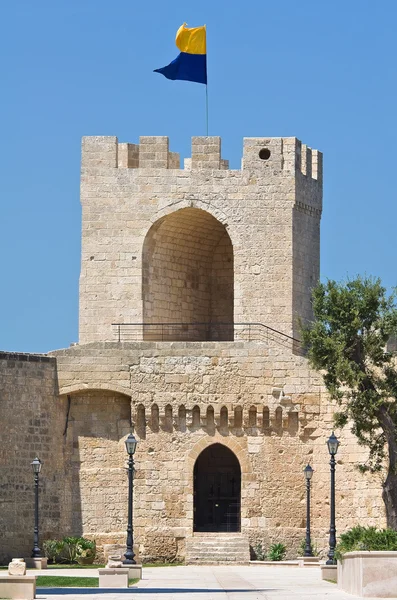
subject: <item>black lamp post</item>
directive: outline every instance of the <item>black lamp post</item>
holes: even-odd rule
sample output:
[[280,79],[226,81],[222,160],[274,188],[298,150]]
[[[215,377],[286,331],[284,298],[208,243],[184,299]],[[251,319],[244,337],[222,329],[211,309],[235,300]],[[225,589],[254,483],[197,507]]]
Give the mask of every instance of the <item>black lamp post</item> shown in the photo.
[[41,470],[42,464],[40,460],[36,457],[31,464],[34,473],[35,487],[35,504],[34,527],[34,545],[32,553],[32,558],[41,558],[41,551],[39,547],[39,513],[38,504],[39,482],[39,474]]
[[126,557],[122,564],[136,564],[134,557],[135,555],[133,551],[133,528],[132,524],[133,516],[133,488],[134,466],[134,460],[133,456],[135,452],[137,444],[137,441],[131,432],[125,442],[126,447],[129,458],[128,465],[128,477],[129,481],[128,498],[128,515],[127,538],[126,545],[127,549],[124,555]]
[[335,552],[336,540],[335,511],[335,467],[336,463],[335,458],[340,443],[333,431],[327,442],[328,450],[331,457],[330,460],[331,484],[330,493],[330,519],[329,542],[329,549],[328,556],[329,560],[325,561],[327,565],[335,565],[336,561],[334,557]]
[[311,480],[313,473],[313,468],[309,464],[304,468],[304,473],[306,481],[307,502],[306,505],[306,533],[305,548],[304,557],[313,557],[311,542],[310,519],[310,488]]

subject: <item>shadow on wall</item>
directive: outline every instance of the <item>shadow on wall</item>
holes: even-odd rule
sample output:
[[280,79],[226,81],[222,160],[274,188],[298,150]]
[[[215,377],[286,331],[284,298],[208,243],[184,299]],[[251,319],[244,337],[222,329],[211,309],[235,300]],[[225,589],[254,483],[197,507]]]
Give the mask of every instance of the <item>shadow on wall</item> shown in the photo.
[[[193,208],[185,208],[172,213],[156,222],[148,232],[143,245],[143,266],[142,273],[144,340],[158,340],[171,341],[233,340],[234,288],[233,246],[225,226],[204,210]],[[186,324],[186,331],[178,327],[172,328],[171,324]],[[157,324],[164,324],[161,329]]]
[[121,394],[102,390],[91,390],[77,393],[72,396],[67,437],[68,457],[72,475],[72,486],[70,532],[74,535],[95,536],[99,548],[103,544],[119,542],[117,531],[124,536],[127,505],[127,491],[126,456],[124,438],[129,433],[131,420],[130,398]]
[[34,512],[34,477],[31,463],[37,454],[43,464],[39,479],[40,542],[49,537],[56,537],[64,522],[66,493],[65,478],[67,474],[64,461],[64,431],[66,411],[66,399],[58,398],[56,363],[54,358],[36,355],[0,352],[0,379],[1,383],[0,408],[0,564],[7,564],[14,556],[30,556],[33,546]]

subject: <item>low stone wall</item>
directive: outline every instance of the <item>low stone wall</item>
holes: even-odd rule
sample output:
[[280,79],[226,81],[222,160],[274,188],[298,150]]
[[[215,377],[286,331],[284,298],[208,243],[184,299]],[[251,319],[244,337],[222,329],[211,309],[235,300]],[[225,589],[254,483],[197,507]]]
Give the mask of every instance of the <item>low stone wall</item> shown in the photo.
[[36,576],[16,576],[6,575],[4,576],[0,575],[0,598],[20,600],[22,598],[25,600],[33,600],[36,596]]
[[338,587],[346,592],[363,597],[395,598],[397,595],[397,552],[372,551],[372,552],[363,551],[347,553],[344,555],[343,560],[338,562]]

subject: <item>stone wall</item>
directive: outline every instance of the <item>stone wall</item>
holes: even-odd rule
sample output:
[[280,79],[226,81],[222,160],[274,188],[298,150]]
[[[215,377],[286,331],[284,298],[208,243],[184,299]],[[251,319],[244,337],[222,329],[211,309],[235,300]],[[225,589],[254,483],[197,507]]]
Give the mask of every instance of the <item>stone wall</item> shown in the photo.
[[[296,317],[310,315],[310,301],[307,285],[315,282],[319,275],[318,231],[322,205],[321,153],[309,149],[295,138],[245,138],[242,171],[229,170],[221,158],[220,137],[193,138],[190,168],[177,169],[168,149],[168,138],[141,138],[137,146],[119,144],[116,137],[90,137],[83,139],[81,193],[82,211],[82,259],[80,283],[80,342],[113,340],[112,323],[140,323],[147,319],[184,320],[200,321],[209,315],[210,292],[205,272],[211,271],[212,254],[222,232],[227,231],[233,248],[234,292],[234,322],[260,322],[289,334],[293,333]],[[231,314],[230,306],[220,311],[218,306],[211,312],[218,318]]]
[[[221,323],[233,323],[234,317],[234,271],[233,248],[229,235],[225,231],[214,250],[213,255],[211,275],[211,303],[210,320]],[[219,339],[224,340],[233,339],[225,336],[225,332],[221,329]]]
[[[171,323],[207,323],[211,321],[233,322],[233,252],[230,239],[224,227],[206,211],[188,208],[180,210],[157,223],[151,228],[145,240],[143,252],[142,292],[143,296],[143,322],[146,324],[166,322]],[[172,328],[167,328],[168,335],[172,340]],[[153,333],[156,328],[147,328],[147,334]],[[196,334],[199,340],[201,332],[200,328]]]
[[[302,470],[309,460],[315,472],[312,483],[312,524],[317,547],[326,548],[329,523],[329,457],[325,442],[332,430],[333,407],[326,396],[319,376],[308,369],[306,359],[279,347],[257,343],[235,342],[150,343],[120,344],[107,342],[82,345],[53,353],[57,360],[62,394],[71,394],[79,457],[83,457],[80,469],[74,471],[81,501],[81,531],[88,535],[97,535],[99,540],[124,543],[123,512],[127,483],[120,473],[126,458],[122,437],[128,428],[126,397],[131,398],[132,418],[139,441],[136,457],[135,504],[135,534],[142,558],[183,558],[186,538],[193,534],[193,472],[195,461],[203,449],[215,442],[222,443],[235,453],[241,466],[242,484],[241,524],[243,532],[249,535],[251,543],[285,541],[292,556],[305,536],[305,484]],[[366,455],[346,430],[342,435],[337,467],[337,524],[339,532],[357,523],[384,525],[384,514],[380,483],[376,477],[359,474],[354,464]],[[102,497],[94,502],[93,485]],[[104,475],[99,473],[100,465],[104,465]],[[113,433],[105,429],[112,423]]]
[[[33,540],[33,475],[29,464],[37,453],[44,463],[40,481],[40,540],[71,534],[96,538],[101,558],[104,544],[124,544],[126,533],[127,485],[125,441],[132,421],[139,441],[136,457],[134,519],[136,539],[141,559],[184,558],[185,542],[193,533],[193,469],[199,454],[211,444],[222,443],[236,455],[241,469],[241,526],[253,546],[259,541],[266,545],[278,540],[286,543],[292,557],[305,534],[305,485],[302,470],[309,460],[315,471],[312,482],[312,525],[317,548],[326,549],[329,517],[329,459],[325,442],[331,431],[334,406],[329,403],[318,375],[308,370],[306,360],[277,345],[242,342],[144,343],[106,343],[81,345],[52,353],[53,357],[7,354],[0,355],[1,399],[1,487],[1,561],[30,554]],[[339,532],[357,523],[385,525],[380,480],[358,472],[354,465],[366,455],[347,431],[342,433],[337,468],[337,527]],[[58,397],[57,370],[60,388]]]
[[40,541],[50,537],[56,537],[65,531],[69,515],[67,507],[70,506],[70,491],[65,484],[65,473],[64,458],[65,442],[64,431],[66,419],[67,401],[65,397],[60,399],[57,394],[56,360],[46,356],[0,352],[0,441],[0,565],[14,557],[23,557],[30,556],[33,546],[34,510],[34,478],[32,468],[30,464],[37,454],[43,464],[40,476],[39,501],[40,511]]
[[127,483],[125,466],[126,458],[124,440],[130,431],[131,415],[129,397],[116,393],[92,390],[72,395],[71,400],[67,438],[70,470],[71,502],[71,520],[70,527],[74,535],[84,535],[95,539],[99,548],[104,544],[117,542],[125,536],[127,512]]

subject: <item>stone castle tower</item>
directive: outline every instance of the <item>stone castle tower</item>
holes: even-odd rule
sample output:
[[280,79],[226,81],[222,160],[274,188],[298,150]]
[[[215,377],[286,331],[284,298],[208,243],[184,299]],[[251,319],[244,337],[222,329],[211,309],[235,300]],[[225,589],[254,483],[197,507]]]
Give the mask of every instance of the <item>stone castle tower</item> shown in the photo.
[[[82,266],[80,284],[80,343],[115,339],[112,323],[261,323],[291,336],[296,334],[297,318],[308,319],[310,315],[310,291],[319,276],[319,228],[322,205],[322,154],[301,144],[296,138],[245,138],[241,172],[228,170],[228,161],[221,158],[221,143],[218,137],[192,138],[192,159],[185,160],[185,169],[179,170],[179,156],[169,151],[168,137],[141,137],[139,145],[121,144],[113,137],[91,137],[83,140],[81,201],[83,210]],[[204,331],[204,327],[186,333],[186,340],[233,339],[233,330]],[[155,339],[159,331],[154,327],[144,327],[142,339]],[[163,331],[170,341],[176,333],[167,326]]]
[[[315,471],[312,484],[312,525],[317,548],[326,548],[329,519],[328,491],[329,487],[328,455],[325,442],[331,432],[334,407],[328,401],[319,375],[310,370],[299,342],[299,323],[311,319],[310,293],[319,276],[319,229],[322,206],[322,155],[294,138],[245,138],[241,170],[229,170],[218,137],[193,137],[192,154],[181,169],[178,154],[170,152],[167,137],[141,137],[139,144],[119,143],[116,137],[86,137],[82,147],[82,257],[80,283],[80,332],[78,344],[45,357],[0,356],[0,369],[11,361],[21,363],[24,377],[9,377],[9,404],[2,408],[6,421],[14,423],[6,435],[23,434],[28,427],[49,473],[43,497],[52,499],[43,506],[43,538],[69,534],[95,537],[101,555],[125,543],[127,496],[124,441],[132,426],[137,437],[134,519],[136,549],[142,559],[183,559],[187,562],[249,560],[249,546],[284,541],[292,558],[305,535],[304,467],[309,460]],[[338,475],[344,482],[337,490],[338,529],[356,524],[382,523],[383,511],[379,482],[354,470],[363,453],[349,433],[343,432]],[[36,395],[29,422],[19,416],[25,412],[15,394],[28,380]],[[26,516],[8,530],[8,552],[22,553]],[[22,515],[28,514],[23,499],[15,495]],[[5,480],[11,489],[15,468]]]

